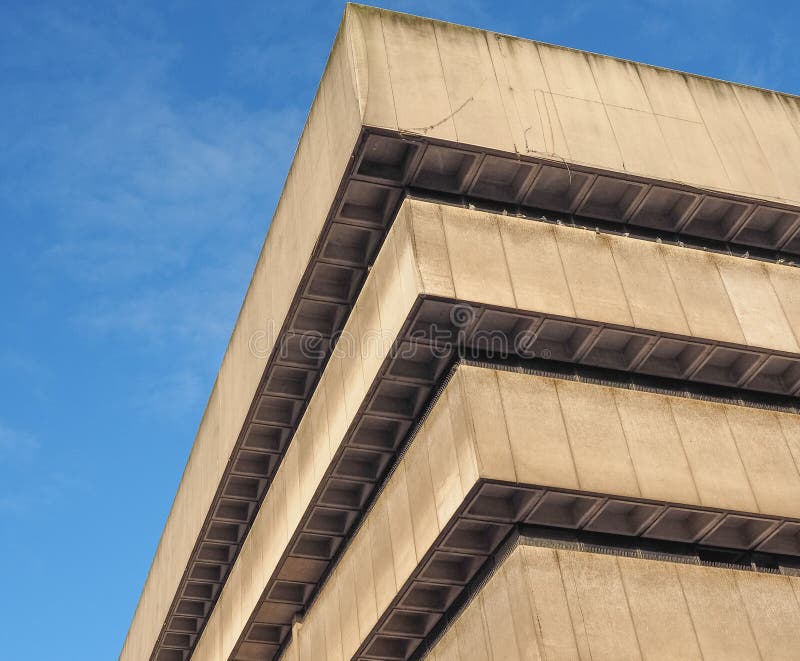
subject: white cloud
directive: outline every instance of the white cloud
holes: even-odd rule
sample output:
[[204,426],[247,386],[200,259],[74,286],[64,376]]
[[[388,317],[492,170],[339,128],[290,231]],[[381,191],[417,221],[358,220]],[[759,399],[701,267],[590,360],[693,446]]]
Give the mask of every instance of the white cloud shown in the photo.
[[[132,344],[150,343],[169,353],[171,369],[184,376],[182,390],[201,400],[208,394],[188,385],[218,364],[239,307],[307,111],[288,97],[284,106],[265,106],[250,99],[236,99],[223,95],[198,97],[183,91],[172,69],[180,55],[180,47],[159,40],[160,25],[150,16],[125,19],[112,28],[61,9],[16,14],[5,29],[31,44],[24,57],[0,48],[4,69],[18,74],[20,83],[2,91],[9,120],[0,130],[0,140],[6,155],[18,163],[17,175],[0,182],[0,203],[21,218],[41,218],[41,251],[31,257],[38,278],[65,292],[70,326],[90,339],[113,337]],[[153,380],[159,381],[158,365],[154,365]]]
[[25,431],[13,428],[0,421],[0,462],[7,466],[28,463],[34,460],[40,449],[40,443],[33,434]]

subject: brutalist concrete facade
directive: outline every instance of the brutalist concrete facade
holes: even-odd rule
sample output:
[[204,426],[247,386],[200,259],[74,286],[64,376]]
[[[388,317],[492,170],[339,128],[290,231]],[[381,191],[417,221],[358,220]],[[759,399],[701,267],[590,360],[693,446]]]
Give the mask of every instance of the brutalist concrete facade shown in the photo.
[[376,9],[348,5],[120,657],[126,661],[305,659],[459,659],[796,658],[800,643],[800,271],[800,101],[795,97]]

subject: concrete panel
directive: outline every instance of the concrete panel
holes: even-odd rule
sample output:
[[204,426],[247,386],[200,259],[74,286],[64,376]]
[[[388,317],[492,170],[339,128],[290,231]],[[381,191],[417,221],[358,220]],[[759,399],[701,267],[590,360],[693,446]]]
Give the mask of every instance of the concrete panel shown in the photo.
[[646,112],[652,112],[651,106],[639,75],[637,65],[633,63],[593,54],[587,54],[587,58],[591,67],[594,79],[599,89],[602,100],[605,104],[613,106]]
[[500,92],[514,137],[515,151],[519,153],[548,155],[561,154],[568,155],[565,139],[553,107],[548,83],[540,59],[536,43],[495,34],[486,35],[493,66],[497,75]]
[[563,232],[558,227],[557,232],[559,250],[572,297],[578,317],[628,325],[633,325],[633,321],[610,247],[614,241],[608,236],[587,231],[579,232]]
[[632,462],[640,479],[643,497],[652,499],[678,502],[688,497],[695,502],[699,502],[698,495],[681,440],[680,434],[676,426],[668,400],[657,395],[622,389],[614,389],[613,396],[625,435]]
[[678,659],[689,661],[703,659],[675,566],[666,562],[644,562],[634,558],[618,557],[617,562],[641,652],[642,658],[663,661]]
[[[711,567],[692,566],[656,560],[607,556],[571,550],[557,550],[521,545],[516,547],[433,647],[427,658],[439,658],[440,649],[478,649],[488,658],[518,659],[527,658],[575,659],[590,658],[600,661],[625,658],[644,659],[744,659],[790,659],[795,655],[797,630],[790,622],[800,614],[797,602],[792,600],[792,588],[798,585],[798,578]],[[528,614],[533,636],[526,641],[529,653],[544,652],[541,656],[523,656],[521,645],[515,651],[508,640],[497,641],[483,622],[498,615],[490,611],[490,595],[505,588],[520,563],[528,569],[524,588],[535,607],[517,610],[518,601],[512,597],[510,610],[516,615]],[[580,604],[588,609],[571,613],[561,605],[566,588],[585,597]],[[575,648],[574,633],[577,629],[586,642],[585,654],[579,657]],[[597,626],[592,622],[596,610]]]
[[[524,309],[535,310],[547,309],[564,316],[575,316],[576,314],[560,255],[555,231],[551,225],[543,223],[528,224],[512,223],[500,223],[500,229],[504,251],[512,277],[512,285],[514,297],[518,305]],[[536,259],[531,259],[531,254],[536,254]]]
[[[557,484],[567,488],[579,488],[574,459],[571,451],[555,381],[548,379],[530,379],[527,375],[510,372],[498,372],[497,376],[517,479],[521,482],[536,484]],[[537,407],[529,407],[530,397],[536,397]]]
[[636,67],[650,106],[655,114],[698,123],[703,121],[687,84],[687,75],[679,72],[638,64]]
[[[461,474],[450,415],[449,399],[445,399],[431,411],[427,419],[427,429],[428,439],[427,450],[439,526],[444,526],[462,502],[470,481],[468,476],[462,486]],[[472,483],[476,479],[473,474]]]
[[657,116],[656,118],[671,155],[677,181],[684,183],[717,190],[736,190],[705,125],[667,116]]
[[[450,140],[458,140],[452,116],[454,109],[449,101],[434,29],[434,23],[409,16],[385,11],[382,15],[382,22],[388,62],[388,67],[395,104],[398,129]],[[407,90],[405,94],[397,92]]]
[[416,550],[412,517],[406,474],[406,467],[401,464],[396,470],[392,479],[388,482],[384,492],[386,499],[390,536],[392,540],[392,549],[396,580],[400,584],[405,582],[417,564],[417,559],[420,553]]
[[573,623],[586,634],[593,658],[616,659],[638,659],[642,658],[623,584],[615,557],[591,554],[560,554],[560,564],[564,581],[574,584],[578,602],[576,611],[580,613],[580,620]]
[[585,490],[633,496],[641,496],[639,484],[631,461],[626,438],[618,416],[612,390],[605,388],[587,388],[582,384],[566,381],[558,381],[556,387],[581,487]]
[[453,271],[449,261],[446,235],[442,215],[447,212],[443,207],[436,205],[414,205],[413,210],[414,221],[411,225],[411,231],[415,252],[421,259],[416,260],[423,289],[433,291],[450,292],[444,295],[456,296]]
[[779,95],[756,89],[736,86],[733,89],[749,125],[752,129],[763,152],[769,161],[774,175],[780,184],[783,197],[791,200],[800,186],[800,138],[793,129],[792,123],[783,106]]
[[344,19],[348,28],[352,49],[353,63],[360,105],[362,109],[363,120],[366,125],[391,127],[397,127],[397,118],[394,106],[388,60],[382,25],[382,11],[364,6],[358,11],[346,11]]
[[602,101],[595,79],[590,66],[587,54],[579,51],[543,44],[538,44],[540,57],[551,91],[555,94],[597,102]]
[[[436,553],[474,542],[462,524],[501,517],[498,499],[487,509],[475,508],[475,483],[449,487],[454,504],[444,516],[437,512],[438,484],[456,484],[460,470],[453,446],[437,459],[434,450],[440,443],[450,445],[450,420],[465,420],[464,432],[479,457],[505,453],[503,439],[484,430],[508,428],[513,438],[522,425],[539,426],[533,417],[515,419],[520,410],[540,412],[543,436],[551,430],[564,446],[568,441],[549,418],[548,410],[557,406],[570,428],[570,407],[582,411],[586,401],[601,401],[603,408],[586,412],[596,427],[582,427],[583,436],[608,436],[603,418],[617,417],[636,427],[649,410],[653,418],[629,458],[626,448],[607,444],[605,453],[634,464],[645,498],[665,497],[692,507],[702,504],[687,476],[687,459],[676,446],[695,442],[668,418],[669,410],[690,403],[707,426],[697,432],[707,436],[709,427],[721,427],[719,416],[774,415],[763,411],[638,391],[462,365],[455,372],[334,569],[334,578],[324,585],[305,615],[305,624],[296,632],[302,647],[315,648],[315,633],[327,626],[330,610],[339,613],[344,658],[357,652],[373,657],[378,651],[364,651],[370,640],[404,640],[391,635],[424,635],[439,616],[403,610],[403,589],[422,580],[451,581],[455,576],[426,574]],[[470,658],[580,658],[591,651],[593,658],[718,658],[717,649],[728,649],[710,624],[697,625],[697,617],[719,618],[723,629],[741,626],[741,614],[727,615],[739,572],[631,557],[526,547],[513,551],[466,610],[470,617],[458,620],[442,640],[447,658]],[[763,631],[755,637],[771,635],[770,612],[782,623],[792,616],[789,581],[776,587],[753,574],[751,586],[761,603],[777,600],[757,624]],[[787,450],[775,416],[772,427],[758,420],[752,429],[741,429],[758,446]],[[536,442],[512,446],[515,466],[530,466],[549,452],[561,453],[552,440],[550,450]],[[735,445],[711,438],[723,475],[730,454],[738,455]],[[506,480],[504,462],[482,464],[477,477]],[[510,478],[569,488],[555,477],[547,478],[543,465],[538,476]],[[618,479],[603,487],[587,487],[623,496]],[[775,471],[776,484],[796,484],[798,477]],[[732,494],[714,504],[725,509],[742,504]],[[745,462],[748,478],[758,483],[760,466]],[[786,650],[795,634],[786,634],[771,649]],[[747,632],[738,631],[735,645],[749,645]],[[495,401],[493,405],[477,411],[476,400]],[[576,393],[553,402],[556,386],[559,394],[572,390]],[[461,637],[455,649],[445,641],[455,633]],[[714,466],[705,472],[712,481],[719,471]],[[678,476],[664,480],[657,476],[658,466],[665,475]],[[797,426],[797,416],[788,416],[788,425]],[[554,461],[554,476],[564,472]],[[438,642],[431,658],[438,658]],[[451,537],[458,528],[462,537]]]
[[606,105],[611,126],[618,143],[624,170],[632,172],[650,171],[659,178],[668,181],[678,181],[682,178],[673,163],[673,159],[656,117],[651,113],[629,108]]
[[702,653],[705,659],[757,659],[761,658],[746,611],[736,584],[736,579],[733,571],[684,565],[675,565],[677,570]]
[[515,658],[521,658],[520,641],[524,647],[528,647],[528,641],[518,639],[515,629],[515,619],[509,615],[513,613],[513,606],[511,602],[508,581],[505,571],[494,581],[487,584],[481,592],[479,598],[482,602],[483,618],[485,622],[486,636],[493,656],[504,659]]
[[[787,514],[793,510],[791,503],[800,501],[800,475],[787,445],[780,442],[783,436],[778,417],[774,412],[755,409],[728,407],[725,411],[726,417],[744,466],[756,500],[761,511],[779,514]],[[766,436],[774,441],[766,444],[761,441]]]
[[762,658],[767,659],[790,659],[800,647],[800,630],[796,625],[799,609],[798,603],[792,588],[798,581],[789,577],[766,574],[755,574],[747,572],[734,572],[736,584],[740,594]]
[[730,508],[745,511],[759,511],[725,415],[725,407],[684,399],[670,399],[670,405],[697,488],[702,504],[718,508],[723,501]]
[[[490,297],[501,305],[516,307],[512,287],[499,230],[497,216],[450,207],[442,207],[442,218],[448,254],[458,254],[458,259],[450,258],[450,267],[452,271],[456,297],[468,301],[478,301]],[[464,224],[465,214],[469,221]]]
[[730,297],[741,328],[749,345],[754,346],[772,346],[784,351],[798,352],[798,344],[764,267],[760,263],[738,261],[733,263],[728,260],[716,259],[717,267],[725,287]]
[[470,413],[470,419],[476,444],[479,470],[482,475],[497,475],[499,479],[517,481],[513,455],[505,424],[498,427],[495,416],[497,411],[502,411],[502,402],[496,376],[492,371],[477,370],[472,372],[472,378],[464,381],[465,403]]
[[553,94],[553,100],[569,151],[570,159],[576,163],[589,164],[600,162],[608,163],[610,167],[616,170],[624,170],[622,156],[604,105],[600,102]]
[[489,52],[486,33],[478,30],[465,30],[459,26],[438,22],[435,26],[436,38],[458,141],[473,144],[485,141],[495,144],[504,151],[514,151],[514,143]]
[[[538,628],[544,629],[543,624],[534,618],[532,601],[536,598],[527,588],[526,568],[519,554],[512,554],[504,564],[505,583],[502,587],[507,591],[510,603],[509,609],[515,632],[518,658],[525,661],[538,661],[552,657],[545,648],[544,641],[539,639],[536,632]],[[530,641],[536,641],[535,645]]]
[[417,550],[417,562],[421,559],[423,551],[431,546],[440,529],[429,460],[428,449],[430,442],[428,430],[422,430],[404,457],[406,466],[406,477],[408,485],[414,537],[414,545]]
[[[727,292],[718,271],[715,261],[710,255],[682,250],[669,246],[662,246],[662,251],[690,329],[694,335],[701,337],[713,336],[727,342],[744,343],[745,339]],[[736,265],[741,267],[741,262],[736,261]]]
[[548,549],[532,549],[511,555],[518,556],[523,569],[523,589],[530,594],[533,615],[536,619],[537,639],[540,643],[544,658],[580,659],[575,630],[570,615],[562,572],[557,551]]
[[392,556],[392,545],[387,510],[385,501],[381,499],[372,510],[368,526],[372,549],[372,569],[374,580],[376,596],[376,607],[379,612],[383,612],[397,593],[398,586],[395,576],[394,563],[386,560]]
[[[653,250],[651,245],[638,241],[613,241],[611,247],[614,261],[623,286],[635,327],[643,328],[662,328],[672,333],[688,336],[691,332],[669,271],[664,254],[661,249]],[[660,305],[655,308],[652,304],[652,300],[658,300]]]
[[782,189],[776,185],[774,174],[737,100],[733,86],[725,83],[691,76],[687,78],[688,85],[702,117],[733,186],[739,191],[758,190],[768,196],[778,198],[782,197]]

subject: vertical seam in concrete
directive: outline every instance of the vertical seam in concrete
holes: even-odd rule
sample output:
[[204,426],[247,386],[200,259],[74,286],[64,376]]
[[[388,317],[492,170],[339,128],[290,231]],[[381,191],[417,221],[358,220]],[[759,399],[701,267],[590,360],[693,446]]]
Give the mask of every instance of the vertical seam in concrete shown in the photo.
[[461,400],[464,406],[463,415],[469,430],[469,442],[472,452],[472,459],[477,474],[477,478],[476,482],[481,480],[481,465],[477,445],[477,435],[471,408],[468,404],[464,373],[459,370],[456,374],[454,380],[457,380],[459,388],[461,392]]
[[747,467],[743,459],[736,436],[730,422],[728,415],[728,408],[723,405],[723,414],[728,432],[731,438],[741,465],[743,473],[753,498],[754,502],[759,513],[764,513],[764,511],[760,504],[748,472]]
[[[572,158],[569,149],[568,143],[566,143],[566,134],[561,124],[560,117],[556,108],[552,90],[549,81],[548,74],[541,55],[540,44],[535,42],[537,54],[548,89],[547,91],[550,96],[553,106],[554,113],[558,122],[561,133],[565,139],[565,148],[570,159]],[[559,158],[566,163],[566,160],[555,151],[555,139],[553,136],[552,152],[545,152],[552,156]],[[547,104],[547,99],[544,97],[545,108],[547,112],[548,122],[552,133],[552,121],[549,108]],[[538,109],[538,101],[537,106]]]
[[578,487],[582,490],[581,478],[574,455],[572,438],[569,429],[564,413],[564,406],[560,397],[558,385],[558,381],[554,379],[549,379],[553,385],[558,403],[559,412],[567,439],[567,443]]
[[791,449],[786,433],[782,419],[782,415],[776,415],[780,432],[783,439],[788,452],[799,478],[800,478],[800,465],[798,465],[798,461],[795,456]]
[[689,470],[689,474],[694,488],[697,495],[697,502],[703,505],[703,499],[698,486],[689,456],[686,450],[682,432],[677,420],[673,407],[673,399],[668,397],[667,402],[668,407],[672,421],[677,433],[681,448]]
[[500,241],[501,249],[503,256],[504,264],[508,280],[511,287],[511,291],[514,302],[515,308],[520,308],[514,284],[513,273],[508,260],[505,242],[503,238],[503,234],[501,226],[502,218],[505,218],[501,216],[492,219]]
[[[425,291],[425,286],[419,262],[419,253],[415,231],[415,224],[414,203],[408,205],[407,218],[408,216],[407,228],[413,256],[413,266],[416,279],[416,285],[418,290]],[[400,267],[400,259],[398,255],[398,270]]]
[[671,170],[674,178],[680,176],[678,167],[673,154],[669,147],[669,143],[660,122],[658,120],[658,115],[648,94],[647,89],[641,74],[641,65],[637,63],[633,65],[636,74],[637,80],[639,80],[641,87],[659,133],[667,149],[667,153],[672,165]]
[[795,588],[790,576],[784,574],[782,577],[785,583],[787,583],[789,590],[793,596],[794,599],[798,607],[799,612],[800,610],[800,595]]
[[762,271],[768,284],[774,295],[786,323],[786,324],[795,340],[796,344],[800,347],[800,330],[796,331],[791,322],[785,308],[782,300],[774,286],[772,279],[770,276],[771,271],[762,264],[758,265]]
[[449,108],[450,112],[447,118],[452,122],[455,136],[457,142],[460,142],[458,131],[454,115],[455,115],[452,104],[446,78],[445,69],[443,62],[437,34],[436,24],[434,22],[433,27],[434,40],[436,45],[437,54],[442,74],[442,80],[444,85]]
[[508,426],[508,413],[505,407],[497,371],[493,370],[492,377],[496,387],[501,408],[503,415],[503,425],[505,430],[509,455],[511,459],[515,479],[516,483],[520,481],[517,473],[517,469],[510,438],[510,432]]
[[[386,63],[389,87],[392,100],[392,106],[395,119],[395,126],[400,130],[395,97],[394,94],[394,84],[392,80],[391,70],[385,36],[385,29],[383,19],[383,13],[379,13],[379,18],[381,29],[381,36]],[[369,76],[369,68],[367,73]]]
[[705,656],[702,650],[702,646],[699,635],[697,631],[696,626],[690,605],[687,597],[685,591],[677,565],[673,563],[669,563],[671,566],[671,570],[675,575],[687,612],[696,644],[697,649],[700,653],[701,658],[704,658]]
[[508,109],[505,104],[501,90],[501,85],[497,73],[489,41],[489,33],[485,31],[482,31],[487,50],[488,57],[493,71],[498,95],[500,103],[503,108],[505,122],[509,131],[509,137],[516,153],[519,153],[519,149],[515,142],[513,130],[509,118]]
[[608,250],[611,257],[613,266],[622,290],[631,323],[634,328],[641,328],[637,323],[635,317],[634,319],[633,311],[628,294],[626,290],[624,280],[621,275],[617,262],[613,247],[612,241],[606,236],[601,237],[603,241],[607,241]]
[[[357,101],[359,108],[360,117],[362,121],[366,114],[366,110],[368,93],[368,85],[369,77],[367,72],[367,88],[366,95],[362,95],[362,88],[359,80],[356,51],[354,40],[353,20],[351,14],[346,6],[344,16],[342,20],[351,77],[353,78]],[[366,71],[369,72],[368,56],[365,49],[364,62],[366,66]],[[356,16],[354,20],[358,21],[363,33],[363,28],[360,24],[360,17]]]
[[680,74],[683,79],[690,97],[701,120],[702,125],[717,156],[719,162],[732,189],[734,186],[733,181],[726,167],[723,159],[720,153],[716,143],[706,123],[706,121],[685,74]]
[[758,637],[753,626],[750,614],[747,606],[747,602],[742,595],[737,576],[738,576],[738,572],[731,570],[732,579],[735,587],[736,592],[742,605],[742,610],[744,613],[746,619],[757,651],[761,660],[765,659],[759,644]]
[[711,261],[718,276],[725,292],[728,298],[728,302],[738,326],[745,344],[749,344],[749,341],[746,335],[740,319],[733,302],[733,298],[728,288],[722,273],[719,268],[718,261],[712,257],[710,257]]
[[[547,649],[544,643],[544,635],[535,602],[535,598],[532,598],[533,588],[530,584],[526,563],[526,555],[523,551],[522,547],[518,547],[520,555],[514,554],[519,559],[520,569],[524,578],[524,584],[523,597],[527,603],[534,621],[534,627],[537,634],[535,637],[537,652],[540,660],[547,661],[548,658]],[[520,641],[515,629],[515,636],[517,636],[517,645],[518,649],[524,646],[526,641]],[[513,561],[513,557],[509,557],[509,561]]]
[[[559,551],[554,548],[553,553],[561,581],[564,594],[567,611],[573,635],[573,640],[577,654],[580,658],[580,646],[571,610],[569,604],[569,597],[567,592],[566,577],[562,565]],[[576,601],[575,605],[581,618],[581,624],[583,629],[586,646],[590,660],[593,659],[588,633],[586,630],[585,622],[576,585],[573,576],[569,575],[572,580],[572,586]]]
[[[586,628],[586,620],[583,613],[580,596],[578,589],[577,583],[573,574],[568,572],[575,601],[574,606],[577,610],[580,617],[587,651],[589,655],[589,659],[593,661],[593,656],[591,648],[591,639]],[[569,595],[566,584],[567,577],[564,573],[561,562],[560,554],[557,549],[555,552],[557,565],[562,578],[562,586],[564,590],[568,613],[573,627],[573,632],[575,636],[576,649],[580,657],[580,646],[572,617],[572,610],[569,605]]]
[[483,645],[485,651],[488,651],[491,659],[494,659],[493,646],[491,642],[491,637],[489,633],[489,628],[485,612],[485,601],[483,598],[483,587],[479,592],[475,594],[474,601],[478,603],[481,621]]
[[641,485],[637,471],[631,455],[630,446],[629,442],[619,410],[618,403],[615,393],[615,389],[613,388],[610,390],[616,416],[626,447],[628,461],[633,473],[638,493],[640,497],[644,497],[642,490]]
[[456,298],[458,298],[458,293],[456,290],[456,282],[451,255],[451,251],[449,247],[442,209],[443,210],[442,205],[436,205],[437,209],[436,214],[442,234],[442,235],[449,272],[450,281]]
[[[501,44],[502,36],[496,33],[491,33],[497,43],[497,51],[501,60],[502,66],[505,73],[505,77],[508,91],[513,103],[513,109],[516,115],[517,122],[524,139],[525,133],[525,129],[516,99],[513,86],[511,85],[510,78],[504,55],[502,51]],[[489,47],[489,54],[493,69],[495,72],[495,76],[498,81],[498,88],[501,89],[500,96],[507,115],[507,121],[510,127],[510,121],[508,117],[509,110],[506,108],[505,103],[502,99],[502,91],[497,72],[497,67],[493,58],[491,47]],[[519,154],[521,145],[517,145],[514,141],[513,129],[512,132],[512,141],[514,145],[516,153]],[[489,40],[488,32],[486,33],[487,45]]]
[[630,602],[625,584],[624,576],[620,565],[618,556],[612,556],[613,561],[618,574],[620,583],[628,612],[629,621],[630,621],[639,654],[640,659],[644,659],[645,657],[638,634],[632,608]]
[[620,142],[615,130],[608,111],[607,105],[614,105],[612,104],[607,104],[604,98],[591,63],[585,54],[580,54],[586,62],[598,93],[603,110],[610,129],[615,141],[617,150],[619,154],[623,170],[628,171],[625,163],[625,159]]
[[563,261],[563,257],[560,248],[560,244],[558,232],[561,230],[553,228],[551,231],[554,239],[556,250],[561,268],[562,274],[567,287],[567,291],[574,316],[578,316],[577,309],[569,278]]
[[800,124],[796,123],[793,119],[792,115],[787,108],[786,96],[778,94],[779,103],[794,133],[800,138]]
[[681,310],[685,323],[690,335],[694,334],[691,328],[691,325],[679,292],[672,273],[669,266],[669,260],[666,255],[663,245],[657,244],[657,251],[663,263],[674,292],[677,301]]
[[734,98],[744,120],[750,130],[751,134],[755,141],[773,180],[774,182],[775,174],[772,170],[772,167],[766,153],[750,120],[742,105],[735,85],[732,85],[731,87]]

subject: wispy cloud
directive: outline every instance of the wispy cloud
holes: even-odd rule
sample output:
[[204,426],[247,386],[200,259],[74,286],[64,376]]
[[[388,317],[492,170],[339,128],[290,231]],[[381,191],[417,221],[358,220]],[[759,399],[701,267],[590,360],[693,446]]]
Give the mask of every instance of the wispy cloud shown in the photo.
[[32,434],[23,430],[15,429],[0,421],[0,463],[7,465],[17,465],[28,463],[34,460],[40,448],[40,444],[37,438]]
[[[1,89],[7,120],[0,129],[0,144],[6,156],[19,162],[16,174],[0,182],[0,204],[16,216],[16,222],[42,223],[39,251],[30,256],[40,280],[59,283],[71,292],[66,322],[88,337],[113,337],[171,347],[172,368],[186,375],[210,352],[219,358],[235,317],[306,113],[291,97],[282,105],[265,105],[224,95],[199,97],[176,86],[172,71],[180,64],[180,46],[160,41],[161,25],[145,12],[113,29],[62,8],[37,12],[18,11],[4,30],[25,37],[31,47],[24,57],[0,47],[4,70],[14,72],[25,82]],[[252,66],[267,66],[272,50],[268,48]],[[65,61],[52,60],[53,54],[69,53]],[[49,72],[46,81],[37,78],[43,70]],[[242,57],[229,65],[241,68]]]

